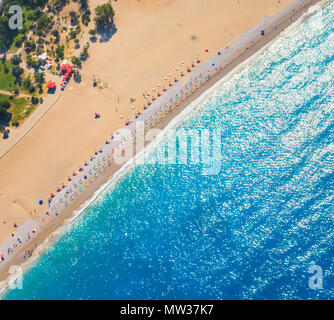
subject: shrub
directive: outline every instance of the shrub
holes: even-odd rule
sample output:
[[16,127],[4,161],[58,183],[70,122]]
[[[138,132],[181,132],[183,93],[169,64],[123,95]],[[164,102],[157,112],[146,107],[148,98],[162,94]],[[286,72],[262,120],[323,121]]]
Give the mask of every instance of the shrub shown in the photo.
[[17,65],[18,66],[22,61],[21,57],[19,56],[21,55],[13,55],[10,60],[13,65]]
[[96,37],[95,36],[97,32],[96,33],[96,29],[91,29],[90,28],[89,33],[92,37]]
[[12,69],[12,75],[17,79],[23,74],[24,70],[20,67],[16,65],[14,65]]

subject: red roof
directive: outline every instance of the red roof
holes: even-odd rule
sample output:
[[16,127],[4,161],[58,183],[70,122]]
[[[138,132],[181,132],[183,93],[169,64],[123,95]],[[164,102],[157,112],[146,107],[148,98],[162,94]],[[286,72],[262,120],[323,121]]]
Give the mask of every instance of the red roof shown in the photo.
[[64,71],[71,72],[71,71],[73,68],[74,67],[69,64],[63,64],[61,67],[61,71]]
[[51,89],[55,88],[56,84],[57,83],[53,82],[49,81],[46,86],[47,86],[47,88]]

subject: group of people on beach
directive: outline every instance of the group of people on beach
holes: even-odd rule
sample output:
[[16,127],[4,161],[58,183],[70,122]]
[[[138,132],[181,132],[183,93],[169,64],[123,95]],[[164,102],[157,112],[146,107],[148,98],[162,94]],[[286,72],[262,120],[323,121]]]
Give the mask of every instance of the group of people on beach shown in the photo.
[[[102,169],[105,169],[111,166],[111,161],[113,157],[114,149],[118,149],[120,145],[124,145],[126,143],[126,139],[114,148],[107,148],[110,150],[106,150],[106,146],[108,146],[115,137],[111,135],[110,139],[106,138],[105,146],[95,151],[94,155],[90,157],[89,161],[85,161],[84,165],[78,169],[78,173],[74,171],[71,176],[68,176],[67,183],[62,183],[62,186],[57,188],[57,193],[63,193],[64,198],[60,198],[59,201],[62,205],[69,206],[69,200],[72,202],[88,185],[88,183],[92,183],[102,172]],[[210,79],[213,69],[210,69],[205,75],[201,74],[184,86],[184,90],[180,90],[173,99],[171,99],[159,108],[157,108],[155,114],[145,118],[145,127],[143,132],[133,132],[132,136],[135,140],[141,134],[143,134],[151,128],[155,127],[159,122],[163,118],[183,101],[193,93],[199,89],[204,83]],[[146,117],[138,110],[133,118],[138,119],[142,116],[144,118]],[[56,194],[51,193],[48,203],[52,205]],[[152,103],[149,99],[147,105],[144,105],[144,112],[150,106],[155,99],[152,97]],[[151,96],[146,90],[143,94],[146,98]],[[129,100],[131,104],[136,101],[136,99],[131,97]],[[81,174],[81,179],[72,180],[79,174]],[[52,207],[56,215],[58,215],[60,211]],[[126,120],[125,125],[129,125],[133,121]],[[196,61],[199,65],[201,61],[197,59]],[[175,76],[175,82],[179,81]],[[192,63],[194,67],[196,66]]]

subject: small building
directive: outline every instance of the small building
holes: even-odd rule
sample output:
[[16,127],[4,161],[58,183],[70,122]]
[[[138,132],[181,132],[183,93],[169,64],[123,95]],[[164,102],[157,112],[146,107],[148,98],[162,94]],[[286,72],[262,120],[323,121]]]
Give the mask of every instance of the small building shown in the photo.
[[56,83],[55,82],[49,81],[46,86],[49,92],[52,91],[54,91],[56,87]]
[[37,58],[40,65],[44,65],[46,62],[47,58],[47,54],[45,53],[42,54],[37,57]]

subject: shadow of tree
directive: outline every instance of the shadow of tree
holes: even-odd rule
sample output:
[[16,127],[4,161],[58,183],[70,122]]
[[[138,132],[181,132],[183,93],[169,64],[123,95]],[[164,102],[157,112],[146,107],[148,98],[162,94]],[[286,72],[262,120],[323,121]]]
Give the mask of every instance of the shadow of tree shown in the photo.
[[74,74],[73,78],[76,83],[80,83],[82,80],[81,74],[79,73],[75,74]]
[[107,27],[102,29],[98,29],[97,32],[100,37],[99,42],[101,43],[109,41],[113,35],[117,32],[117,27],[113,24]]

